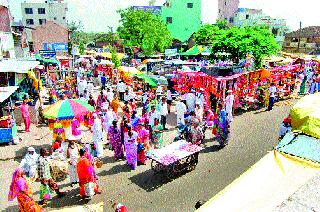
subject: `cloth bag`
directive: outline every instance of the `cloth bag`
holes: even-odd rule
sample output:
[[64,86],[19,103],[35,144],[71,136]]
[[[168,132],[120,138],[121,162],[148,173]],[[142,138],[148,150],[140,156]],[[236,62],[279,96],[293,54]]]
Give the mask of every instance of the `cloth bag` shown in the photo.
[[90,183],[85,184],[85,195],[88,197],[92,198],[94,196],[95,192],[94,193],[95,184],[92,182],[88,182]]

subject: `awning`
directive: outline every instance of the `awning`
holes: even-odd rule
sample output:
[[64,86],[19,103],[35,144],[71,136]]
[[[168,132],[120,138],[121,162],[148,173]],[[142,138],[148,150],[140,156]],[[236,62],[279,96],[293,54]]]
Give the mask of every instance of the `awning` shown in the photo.
[[119,70],[126,72],[127,72],[132,75],[139,74],[141,73],[139,70],[134,67],[131,67],[121,66],[120,65]]
[[4,102],[7,99],[18,89],[18,86],[9,86],[7,87],[0,87],[0,103]]
[[185,52],[184,52],[179,55],[188,56],[193,56],[201,54],[203,50],[202,46],[195,46]]
[[0,62],[0,72],[6,72],[23,73],[29,73],[27,72],[31,69],[34,69],[36,66],[40,64],[38,61],[29,61],[11,60],[4,60]]

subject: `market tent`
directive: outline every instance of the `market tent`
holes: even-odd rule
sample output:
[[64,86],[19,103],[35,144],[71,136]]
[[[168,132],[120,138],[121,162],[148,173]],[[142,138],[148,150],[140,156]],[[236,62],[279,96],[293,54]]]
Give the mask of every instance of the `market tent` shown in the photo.
[[121,66],[118,68],[120,71],[127,72],[132,75],[140,74],[141,72],[137,69],[134,67]]
[[291,132],[286,134],[284,138],[280,141],[276,148],[278,150],[277,151],[285,153],[290,155],[294,155],[300,158],[301,158],[315,162],[320,163],[320,139],[313,138],[313,137],[297,133]]
[[7,99],[18,89],[18,86],[9,86],[7,87],[0,87],[0,103],[4,102]]
[[320,93],[315,93],[317,94],[308,95],[299,100],[291,109],[292,129],[301,131],[306,134],[317,138],[320,139]]
[[179,55],[188,56],[193,56],[201,54],[203,50],[203,47],[201,46],[195,46],[193,47],[185,52],[184,52]]
[[284,201],[288,198],[303,185],[315,176],[319,175],[320,169],[320,164],[306,161],[299,158],[282,153],[275,151],[270,152],[236,180],[203,205],[198,211],[246,211],[273,211]]
[[158,84],[154,81],[156,80],[154,80],[146,75],[147,74],[141,73],[137,74],[136,73],[136,77],[137,77],[143,80],[151,86],[154,87],[158,86],[156,85]]
[[[111,59],[112,57],[112,53],[108,52],[104,52],[100,54],[100,56]],[[125,56],[125,54],[121,53],[117,53],[118,60],[119,58],[120,60],[124,58]]]
[[37,61],[31,61],[13,60],[4,60],[0,61],[0,72],[7,72],[24,73],[28,73],[28,70],[33,69],[38,65],[39,65],[39,62]]

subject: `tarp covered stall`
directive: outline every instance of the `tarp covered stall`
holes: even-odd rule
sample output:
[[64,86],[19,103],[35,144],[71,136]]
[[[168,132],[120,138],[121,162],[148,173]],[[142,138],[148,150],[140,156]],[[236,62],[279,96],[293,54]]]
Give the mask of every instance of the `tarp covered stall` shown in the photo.
[[287,155],[278,151],[274,151],[269,153],[236,180],[211,199],[198,210],[202,212],[221,211],[238,211],[236,212],[264,211],[268,212],[273,210],[289,197],[303,185],[311,179],[320,173],[320,164],[305,161],[297,157]]
[[186,56],[195,56],[201,54],[203,51],[203,47],[201,46],[195,46],[191,48],[185,52],[184,52],[179,55]]
[[0,103],[1,103],[8,99],[18,88],[18,86],[9,86],[7,87],[0,87]]
[[317,94],[308,95],[299,100],[293,107],[291,110],[292,128],[293,130],[297,130],[301,131],[306,134],[320,139],[320,93],[315,93]]
[[33,69],[40,64],[38,61],[29,61],[11,60],[2,60],[4,61],[0,61],[0,72],[7,72],[22,73],[27,74],[30,69]]

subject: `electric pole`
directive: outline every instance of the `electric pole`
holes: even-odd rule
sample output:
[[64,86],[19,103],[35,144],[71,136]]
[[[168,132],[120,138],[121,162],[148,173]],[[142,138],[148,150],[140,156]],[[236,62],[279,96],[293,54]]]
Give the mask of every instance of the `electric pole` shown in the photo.
[[298,54],[300,50],[301,33],[302,27],[302,23],[300,20],[300,27],[298,35]]

